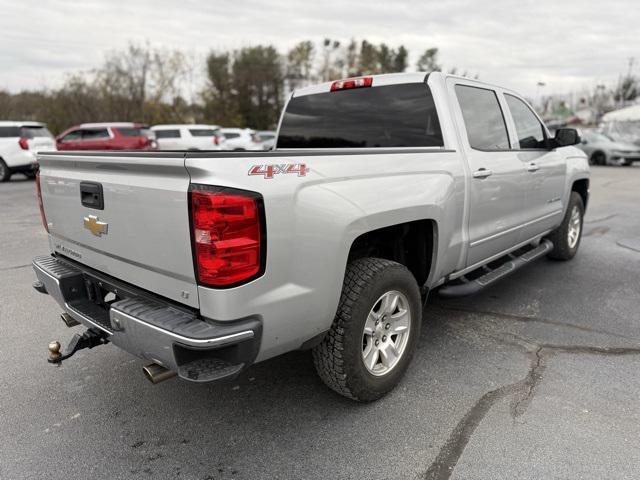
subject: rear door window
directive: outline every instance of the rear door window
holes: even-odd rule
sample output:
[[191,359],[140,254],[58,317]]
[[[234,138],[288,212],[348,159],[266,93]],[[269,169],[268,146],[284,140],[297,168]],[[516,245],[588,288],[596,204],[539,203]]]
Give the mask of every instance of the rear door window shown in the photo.
[[294,97],[289,101],[283,118],[277,143],[277,148],[367,148],[390,147],[440,147],[444,145],[440,126],[432,95],[426,83],[404,84],[342,90]]
[[541,123],[533,112],[523,101],[516,97],[505,93],[505,98],[510,112],[514,122],[518,139],[519,149],[546,149],[546,139],[544,129]]
[[162,130],[155,130],[153,131],[155,135],[156,139],[178,138],[180,138],[180,131],[177,129],[164,129]]
[[120,127],[116,129],[122,136],[129,137],[136,137],[143,136],[143,131],[139,128],[122,128]]
[[20,137],[20,131],[19,127],[14,127],[10,126],[12,127],[0,127],[0,138],[19,137]]
[[480,150],[510,150],[510,145],[505,120],[495,91],[489,89],[457,84],[455,88],[457,98],[461,108],[469,143],[472,148]]
[[190,134],[195,137],[211,137],[215,135],[215,133],[213,129],[189,129]]
[[224,133],[225,138],[227,139],[231,139],[240,137],[240,134],[238,133]]
[[84,129],[82,132],[82,140],[95,140],[106,139],[111,138],[107,129]]

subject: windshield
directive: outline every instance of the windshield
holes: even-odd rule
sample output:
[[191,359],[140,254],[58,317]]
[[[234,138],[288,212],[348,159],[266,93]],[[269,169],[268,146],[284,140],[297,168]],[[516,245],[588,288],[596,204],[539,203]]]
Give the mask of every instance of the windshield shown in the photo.
[[605,125],[603,131],[610,137],[617,141],[640,144],[640,121],[626,121],[622,122],[610,122]]
[[344,148],[389,147],[428,147],[443,146],[443,139],[437,114],[429,87],[424,83],[413,83],[366,88],[361,88],[300,96],[292,98],[286,108],[277,142],[277,148]]

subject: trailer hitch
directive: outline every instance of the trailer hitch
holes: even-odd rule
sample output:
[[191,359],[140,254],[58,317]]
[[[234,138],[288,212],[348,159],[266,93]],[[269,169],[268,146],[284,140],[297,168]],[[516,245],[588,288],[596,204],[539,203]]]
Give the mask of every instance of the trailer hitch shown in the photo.
[[99,345],[103,345],[110,342],[104,333],[92,329],[88,329],[83,333],[74,335],[63,353],[60,352],[61,346],[59,342],[57,341],[50,342],[48,346],[49,353],[48,362],[54,364],[61,364],[62,361],[70,357],[80,350],[87,348],[91,349]]

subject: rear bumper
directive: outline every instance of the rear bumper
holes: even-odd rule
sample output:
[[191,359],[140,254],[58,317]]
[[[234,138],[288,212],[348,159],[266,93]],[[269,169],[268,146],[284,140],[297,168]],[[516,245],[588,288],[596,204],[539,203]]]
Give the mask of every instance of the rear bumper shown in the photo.
[[27,171],[34,170],[38,167],[36,155],[32,151],[28,150],[21,150],[3,156],[3,159],[9,168],[14,171]]
[[198,382],[210,382],[233,378],[255,360],[259,349],[262,330],[261,320],[255,316],[231,322],[218,322],[200,318],[197,312],[174,304],[156,295],[143,291],[60,256],[41,256],[33,259],[33,267],[37,277],[48,294],[52,296],[67,314],[87,327],[104,332],[113,344],[139,357],[159,364],[176,372],[182,379]]

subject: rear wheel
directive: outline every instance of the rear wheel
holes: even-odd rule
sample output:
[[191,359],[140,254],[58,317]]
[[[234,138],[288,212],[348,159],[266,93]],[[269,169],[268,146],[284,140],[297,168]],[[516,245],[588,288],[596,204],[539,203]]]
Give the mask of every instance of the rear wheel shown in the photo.
[[421,323],[421,306],[419,288],[413,275],[402,265],[388,260],[375,258],[363,258],[350,263],[346,272],[339,306],[333,325],[321,344],[313,349],[314,364],[319,375],[326,385],[343,396],[362,402],[377,400],[395,387],[407,369],[419,338]]
[[0,160],[0,182],[4,182],[9,180],[12,174],[10,170],[6,164],[1,158]]
[[598,151],[593,153],[590,159],[590,164],[595,165],[605,165],[606,163],[606,157],[604,153],[600,151]]
[[582,234],[583,219],[584,213],[584,206],[581,195],[576,192],[571,192],[569,204],[562,223],[559,227],[550,234],[548,238],[553,242],[554,247],[548,255],[549,258],[560,260],[568,260],[574,257],[578,250]]

